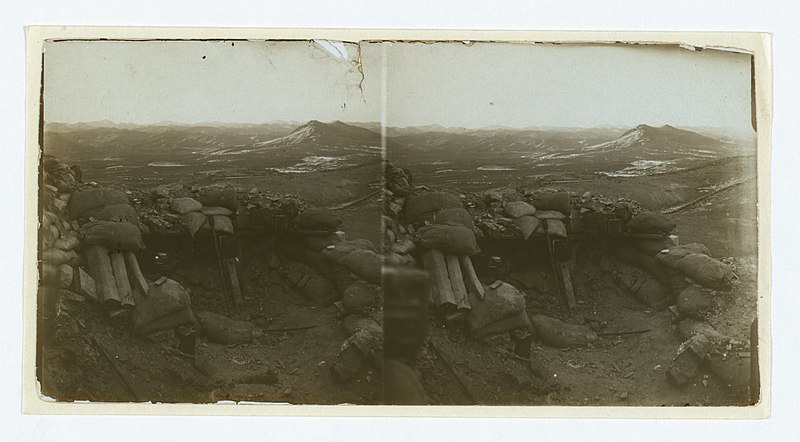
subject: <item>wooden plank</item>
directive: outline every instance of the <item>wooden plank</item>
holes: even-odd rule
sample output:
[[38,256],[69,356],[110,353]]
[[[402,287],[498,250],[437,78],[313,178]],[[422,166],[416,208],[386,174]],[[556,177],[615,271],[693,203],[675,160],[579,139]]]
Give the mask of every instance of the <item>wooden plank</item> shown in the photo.
[[95,292],[101,304],[109,304],[110,307],[118,307],[121,303],[121,299],[116,284],[107,248],[97,245],[86,247],[86,255],[91,275],[95,281],[96,287]]
[[121,306],[126,307],[133,307],[135,304],[124,257],[121,252],[117,251],[110,254],[110,258],[112,269],[114,274],[115,282],[121,301]]
[[135,254],[131,251],[124,251],[124,256],[127,269],[134,286],[146,297],[149,293],[149,286],[142,273]]
[[464,278],[467,290],[477,294],[480,299],[485,299],[485,291],[482,284],[477,276],[470,258],[465,255],[459,256],[459,262],[461,266],[461,271]]
[[571,276],[567,262],[560,262],[559,265],[565,291],[565,295],[568,307],[570,311],[574,310],[576,307],[576,303],[572,281]]
[[457,310],[462,311],[471,310],[469,299],[463,276],[461,271],[459,259],[457,255],[449,254],[444,254],[445,262],[451,284],[455,297]]
[[446,310],[456,310],[457,304],[448,273],[443,253],[437,250],[429,249],[422,252],[422,259],[424,268],[430,273],[431,289],[435,305],[441,309]]
[[226,258],[225,263],[227,272],[234,306],[238,306],[242,304],[243,300],[236,265],[236,258]]

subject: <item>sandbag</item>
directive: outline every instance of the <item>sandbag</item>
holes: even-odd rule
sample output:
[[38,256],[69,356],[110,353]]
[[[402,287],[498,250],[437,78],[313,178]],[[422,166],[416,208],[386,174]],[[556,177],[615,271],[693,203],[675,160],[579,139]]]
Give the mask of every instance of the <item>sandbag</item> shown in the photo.
[[532,326],[526,312],[524,311],[519,311],[503,319],[491,323],[481,328],[472,330],[472,335],[477,338],[482,338],[487,336],[500,334],[519,329],[524,329],[531,330]]
[[649,274],[634,266],[624,263],[617,264],[617,271],[615,275],[619,283],[629,290],[632,296],[636,299],[654,310],[659,311],[671,305],[673,297],[670,289],[655,279],[651,278]]
[[515,201],[513,202],[507,202],[503,207],[505,214],[512,218],[518,218],[524,216],[528,216],[536,214],[536,208],[527,203],[523,201]]
[[382,256],[370,250],[362,249],[353,251],[345,256],[342,262],[350,271],[366,281],[375,284],[381,284],[382,260]]
[[471,309],[467,317],[467,323],[471,330],[475,331],[493,323],[509,317],[520,311],[524,311],[526,307],[524,296],[513,286],[507,283],[503,283],[495,289],[484,285],[485,296],[482,300],[473,290],[469,290],[469,297]]
[[74,252],[71,253],[54,247],[43,251],[42,254],[42,261],[55,266],[61,266],[59,265],[70,263],[73,259],[73,254],[76,256],[78,255]]
[[229,216],[233,214],[232,210],[225,207],[215,206],[202,206],[201,212],[203,215],[210,216],[216,215]]
[[558,211],[554,210],[540,210],[535,213],[535,217],[541,220],[545,219],[550,220],[552,219],[557,220],[562,220],[566,218],[566,215]]
[[100,245],[106,247],[111,250],[121,250],[138,251],[144,248],[139,228],[134,225],[127,223],[121,223],[109,221],[98,221],[85,224],[81,228],[81,235],[84,242],[90,245]]
[[704,286],[712,288],[722,288],[727,286],[734,277],[733,273],[729,266],[722,262],[703,254],[695,253],[687,256],[678,261],[678,269],[691,279]]
[[712,310],[714,306],[712,294],[707,291],[695,286],[689,286],[677,296],[677,308],[682,315],[701,318]]
[[568,192],[549,192],[545,193],[542,193],[534,197],[533,202],[534,207],[538,210],[554,210],[562,213],[566,215],[570,213],[570,198]]
[[574,347],[581,347],[586,346],[590,343],[596,341],[599,337],[591,330],[585,326],[569,324],[554,318],[541,315],[535,315],[530,318],[538,338],[546,345],[557,348]]
[[306,235],[302,237],[300,241],[304,247],[315,252],[319,252],[331,245],[342,242],[339,236],[334,233],[331,233],[326,235]]
[[135,305],[131,313],[131,321],[135,331],[141,334],[144,326],[157,319],[190,307],[190,296],[188,291],[179,283],[171,279],[168,279],[161,284],[157,285],[148,281],[148,294],[145,296],[137,290],[135,292]]
[[180,197],[178,198],[173,198],[170,202],[170,207],[172,211],[179,214],[183,214],[191,212],[199,212],[203,208],[202,204],[193,198],[187,197]]
[[428,214],[444,209],[453,208],[463,208],[461,201],[457,196],[442,192],[430,192],[422,194],[410,196],[406,201],[404,208],[404,217],[407,223],[414,223],[422,216]]
[[327,306],[332,304],[339,297],[335,287],[332,282],[325,278],[312,268],[306,265],[295,262],[291,262],[286,264],[286,277],[298,290],[302,295],[321,306]]
[[638,250],[646,255],[651,256],[655,256],[663,250],[668,249],[672,245],[671,241],[667,238],[663,238],[659,239],[636,239],[636,246]]
[[400,267],[415,266],[416,260],[411,256],[407,254],[401,254],[390,251],[384,254],[383,259],[384,266],[389,267]]
[[322,208],[308,208],[296,216],[294,221],[296,226],[301,229],[335,231],[341,223],[342,221],[328,209]]
[[518,218],[514,219],[513,223],[518,227],[521,233],[523,238],[527,240],[536,229],[539,226],[540,222],[535,216],[523,216]]
[[180,222],[185,226],[192,237],[196,234],[199,229],[207,222],[207,216],[199,212],[189,212],[180,216]]
[[72,284],[74,277],[74,271],[73,267],[68,264],[62,264],[59,268],[59,285],[63,288],[70,288]]
[[128,204],[112,204],[102,207],[93,209],[85,212],[82,218],[88,219],[91,218],[98,221],[103,221],[126,222],[137,226],[139,223],[138,215],[133,207]]
[[334,244],[321,252],[326,259],[339,264],[343,263],[345,257],[354,250],[369,250],[373,252],[378,251],[371,241],[364,239],[356,239],[354,240],[346,241]]
[[677,225],[662,214],[654,212],[649,212],[645,211],[632,218],[628,223],[629,230],[636,233],[669,234]]
[[238,344],[251,342],[255,339],[263,336],[263,331],[258,327],[250,322],[235,320],[222,315],[206,311],[198,312],[196,316],[203,332],[211,341],[222,344]]
[[561,220],[555,219],[548,219],[546,222],[546,230],[548,234],[552,237],[567,238],[567,233],[565,224]]
[[360,313],[366,311],[379,304],[380,300],[379,292],[379,288],[362,281],[356,281],[344,290],[342,298],[342,303],[345,311],[352,313]]
[[70,200],[69,209],[71,218],[76,219],[83,218],[85,213],[91,210],[100,208],[108,205],[125,204],[129,204],[127,196],[122,192],[114,189],[106,188],[91,188],[84,190],[74,192]]
[[670,247],[665,251],[661,251],[656,255],[656,259],[661,263],[677,270],[679,261],[688,255],[696,253],[710,256],[710,252],[705,245],[697,243],[690,243],[688,244]]
[[213,227],[215,231],[222,233],[230,234],[234,234],[234,230],[233,225],[229,217],[220,215],[214,215],[209,217],[209,222]]
[[474,231],[464,226],[438,225],[431,225],[422,227],[415,232],[415,242],[419,245],[426,248],[439,250],[443,252],[458,255],[474,255],[480,252],[475,237]]
[[423,222],[427,221],[432,224],[449,225],[461,225],[469,228],[470,229],[474,229],[472,217],[467,210],[462,207],[456,208],[449,208],[438,210],[434,212],[430,212],[421,216],[417,220],[417,222]]
[[237,194],[235,188],[228,186],[208,186],[200,189],[197,200],[204,206],[212,206],[225,207],[235,212],[237,205]]

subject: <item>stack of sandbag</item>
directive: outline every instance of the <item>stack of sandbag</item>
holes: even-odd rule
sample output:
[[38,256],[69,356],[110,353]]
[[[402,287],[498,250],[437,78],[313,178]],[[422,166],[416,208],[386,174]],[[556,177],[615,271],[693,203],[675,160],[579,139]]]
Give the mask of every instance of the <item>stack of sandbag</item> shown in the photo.
[[412,184],[412,178],[410,172],[395,166],[387,162],[385,168],[385,184],[383,190],[383,210],[382,221],[383,243],[384,265],[388,267],[413,267],[417,265],[416,261],[412,254],[415,252],[416,247],[413,237],[415,230],[415,223],[408,223],[403,220],[405,202],[415,193]]
[[713,289],[721,289],[729,287],[735,276],[729,265],[711,257],[708,249],[702,244],[693,243],[684,245],[670,247],[656,254],[656,260],[664,266],[680,271],[687,278],[700,285]]
[[[130,206],[126,193],[115,189],[94,186],[75,191],[72,195],[69,206],[70,216],[81,224],[79,237],[90,275],[94,282],[96,299],[112,312],[121,307],[131,307],[135,305],[134,290],[138,290],[145,294],[149,291],[149,287],[140,270],[135,253],[143,248],[139,221],[135,210]],[[86,285],[85,281],[78,281],[82,286]]]
[[577,199],[573,199],[572,204],[571,222],[570,226],[572,231],[599,234],[620,234],[623,230],[623,226],[634,216],[639,214],[642,210],[641,206],[636,202],[622,197],[608,197],[587,192]]
[[482,297],[484,293],[483,287],[477,277],[469,257],[480,252],[477,242],[472,217],[464,207],[459,197],[445,192],[429,192],[411,196],[407,199],[404,209],[405,222],[416,226],[412,236],[423,266],[429,272],[431,279],[431,293],[433,305],[443,313],[448,323],[460,323],[470,308],[470,291]]
[[80,263],[80,242],[75,231],[75,226],[71,223],[66,208],[72,194],[68,192],[60,192],[57,187],[51,184],[51,178],[47,177],[41,190],[42,194],[42,215],[39,227],[41,270],[41,284],[58,285],[63,288],[70,287],[73,283],[75,273]]
[[192,237],[200,230],[213,230],[222,234],[234,234],[234,227],[231,218],[238,206],[237,191],[231,186],[213,185],[201,188],[195,192],[196,197],[182,196],[169,198],[169,207],[171,212],[179,216],[181,223],[186,229]]

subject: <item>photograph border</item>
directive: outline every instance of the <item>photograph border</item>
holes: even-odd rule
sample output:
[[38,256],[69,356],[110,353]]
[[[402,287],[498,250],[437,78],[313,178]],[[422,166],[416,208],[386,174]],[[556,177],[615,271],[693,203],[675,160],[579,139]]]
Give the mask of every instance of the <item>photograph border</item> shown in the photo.
[[[751,419],[769,417],[771,402],[771,326],[770,297],[771,275],[770,214],[770,184],[772,101],[772,59],[770,34],[750,32],[564,31],[426,30],[374,29],[258,29],[254,28],[30,26],[26,28],[27,49],[26,90],[25,195],[23,273],[23,355],[22,398],[23,412],[30,414],[101,414],[156,415],[318,416],[457,417],[636,418]],[[42,398],[35,376],[37,266],[38,186],[40,154],[42,66],[44,42],[48,40],[101,40],[153,40],[328,40],[349,42],[370,41],[479,41],[503,43],[554,44],[596,44],[673,45],[745,52],[753,56],[754,117],[757,129],[758,251],[758,341],[761,394],[759,403],[752,406],[730,407],[659,407],[621,406],[617,407],[533,406],[428,406],[298,405],[239,403],[199,404],[180,404],[57,402]]]

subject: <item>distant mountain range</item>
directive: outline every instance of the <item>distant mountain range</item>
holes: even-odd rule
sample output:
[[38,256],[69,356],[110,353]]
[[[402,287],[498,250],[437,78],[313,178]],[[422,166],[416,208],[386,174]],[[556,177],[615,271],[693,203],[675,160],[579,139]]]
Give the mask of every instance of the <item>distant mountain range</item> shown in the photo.
[[738,141],[723,139],[668,125],[657,127],[642,124],[630,129],[606,127],[588,128],[515,129],[498,127],[490,129],[448,128],[437,125],[408,128],[386,128],[387,140],[382,140],[380,124],[376,123],[346,123],[339,121],[328,123],[313,120],[302,124],[291,122],[227,125],[184,125],[168,123],[144,126],[106,122],[69,124],[50,123],[45,126],[45,152],[59,156],[72,163],[91,162],[94,168],[124,167],[130,165],[174,164],[200,167],[206,164],[268,169],[295,173],[346,167],[378,161],[385,143],[387,158],[408,164],[441,165],[443,169],[459,164],[469,170],[501,170],[510,168],[551,167],[579,167],[583,170],[618,170],[635,161],[669,162],[671,167],[683,167],[684,163],[730,156],[755,153],[753,140]]

